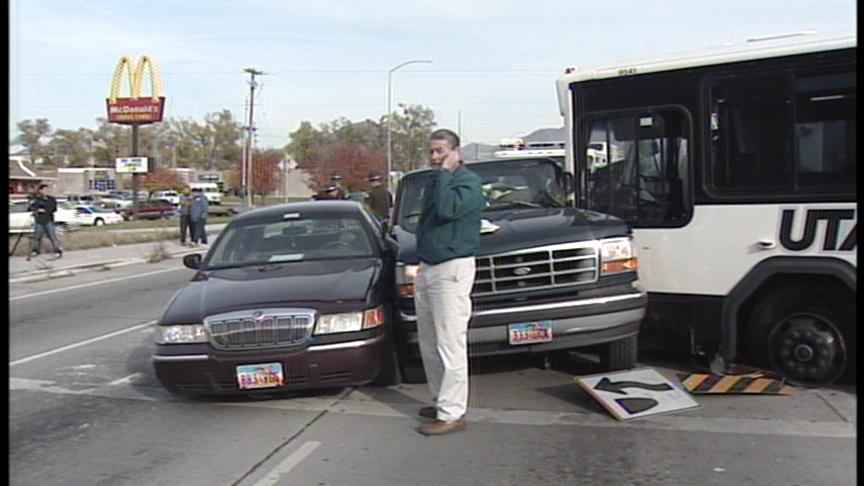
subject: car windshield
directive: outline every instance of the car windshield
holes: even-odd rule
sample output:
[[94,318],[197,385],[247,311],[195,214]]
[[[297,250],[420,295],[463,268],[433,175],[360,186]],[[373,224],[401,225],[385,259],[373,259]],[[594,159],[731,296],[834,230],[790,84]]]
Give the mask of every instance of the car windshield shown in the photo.
[[[492,211],[524,207],[562,207],[566,197],[561,186],[561,168],[553,158],[532,159],[500,160],[494,162],[469,164],[468,168],[481,177],[483,191],[487,201],[486,211]],[[425,189],[434,172],[423,172],[403,179],[400,184],[398,224],[410,232],[415,231],[422,209],[422,205]]]
[[279,214],[278,219],[268,218],[235,221],[230,223],[218,240],[204,265],[205,269],[227,268],[275,263],[328,259],[374,257],[374,246],[368,229],[358,215],[344,213],[312,214],[293,213],[289,212],[284,215]]

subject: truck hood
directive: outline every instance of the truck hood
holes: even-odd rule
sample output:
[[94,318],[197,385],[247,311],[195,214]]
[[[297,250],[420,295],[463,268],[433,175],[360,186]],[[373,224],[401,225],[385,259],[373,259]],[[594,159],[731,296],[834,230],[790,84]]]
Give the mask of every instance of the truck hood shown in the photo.
[[282,264],[279,268],[261,271],[259,266],[199,272],[193,280],[177,292],[167,305],[160,322],[164,324],[201,322],[209,315],[246,309],[301,306],[318,308],[329,303],[339,303],[351,301],[365,302],[373,283],[382,270],[382,262],[376,258],[360,259],[341,259],[325,261],[295,262]]
[[[481,238],[481,245],[478,255],[497,254],[532,247],[629,235],[630,231],[626,223],[622,220],[613,216],[586,210],[568,207],[564,208],[524,208],[483,212],[483,218],[499,228],[494,233],[484,234]],[[408,263],[417,263],[416,244],[416,235],[397,225],[393,227],[393,235],[399,246],[399,260]]]

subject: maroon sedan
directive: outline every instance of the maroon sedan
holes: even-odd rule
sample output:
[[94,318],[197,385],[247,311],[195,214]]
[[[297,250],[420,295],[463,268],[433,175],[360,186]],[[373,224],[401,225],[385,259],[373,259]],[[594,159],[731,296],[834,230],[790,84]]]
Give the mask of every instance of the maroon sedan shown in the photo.
[[156,327],[153,363],[157,377],[170,392],[185,394],[214,394],[267,392],[367,384],[393,385],[400,381],[391,331],[392,320],[391,309],[395,248],[373,215],[363,205],[350,201],[322,201],[280,205],[255,210],[236,217],[228,224],[202,262],[200,253],[185,256],[184,264],[198,271],[191,281],[173,296]]

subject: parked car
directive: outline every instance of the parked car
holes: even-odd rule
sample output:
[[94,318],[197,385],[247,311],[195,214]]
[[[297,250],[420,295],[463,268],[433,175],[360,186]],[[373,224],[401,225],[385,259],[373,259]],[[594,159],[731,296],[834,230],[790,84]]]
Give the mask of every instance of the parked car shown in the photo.
[[124,219],[121,215],[115,212],[95,206],[79,205],[75,207],[77,221],[82,225],[93,226],[101,226],[107,224],[123,223]]
[[[637,263],[628,225],[620,218],[568,206],[566,201],[571,185],[561,166],[561,157],[542,157],[502,158],[468,164],[468,168],[481,177],[487,201],[481,228],[481,243],[476,259],[476,274],[472,291],[473,311],[468,332],[468,356],[485,356],[524,353],[544,354],[554,362],[567,357],[570,349],[590,346],[599,348],[601,365],[608,370],[632,368],[636,364],[638,331],[647,305],[647,295],[637,284]],[[419,266],[416,248],[416,231],[427,185],[436,173],[430,169],[407,173],[399,183],[393,217],[392,235],[398,243],[397,272],[397,320],[395,337],[402,374],[406,382],[422,382],[426,379],[419,354],[413,293],[413,285]]]
[[118,210],[130,207],[133,203],[131,197],[119,194],[109,194],[109,195],[100,197],[99,207],[111,210]]
[[183,264],[198,271],[189,283],[174,294],[157,323],[152,361],[158,380],[171,392],[183,394],[239,394],[368,384],[394,385],[400,381],[392,339],[392,298],[395,245],[365,206],[351,201],[310,202],[291,203],[257,209],[236,217],[225,228],[202,261],[201,253],[186,255]]
[[32,214],[28,209],[28,203],[25,199],[24,201],[10,201],[9,208],[9,227],[10,231],[16,231],[29,230],[33,225],[33,219]]
[[137,219],[149,219],[172,218],[176,213],[176,207],[168,201],[162,200],[148,200],[150,201],[140,202],[138,207],[130,207],[122,209],[120,213],[124,220]]
[[[32,214],[29,208],[29,201],[25,200],[16,201],[10,202],[9,227],[10,231],[24,231],[33,229],[34,220]],[[54,215],[55,226],[62,231],[77,229],[80,225],[76,212],[65,203],[58,202],[57,210]]]
[[101,199],[100,195],[90,194],[70,194],[65,196],[62,200],[58,197],[58,202],[66,202],[73,205],[98,205]]
[[175,206],[179,205],[180,199],[180,195],[176,191],[170,190],[163,190],[154,192],[150,199],[157,200],[163,200],[168,201]]

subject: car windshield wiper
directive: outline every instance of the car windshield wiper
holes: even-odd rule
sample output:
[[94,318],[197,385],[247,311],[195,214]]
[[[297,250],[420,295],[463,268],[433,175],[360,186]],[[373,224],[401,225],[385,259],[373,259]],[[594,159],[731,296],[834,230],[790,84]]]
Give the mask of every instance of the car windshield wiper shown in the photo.
[[504,209],[515,207],[543,208],[544,206],[539,204],[526,201],[515,200],[513,201],[505,201],[501,203],[491,205],[487,210]]
[[265,261],[259,261],[257,262],[249,262],[243,263],[229,264],[214,266],[209,266],[205,268],[202,268],[202,270],[219,270],[239,268],[254,266],[265,266],[269,263]]

